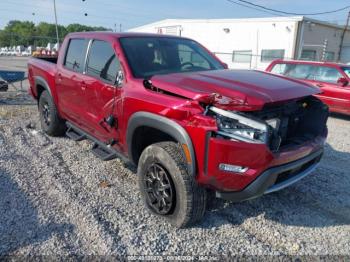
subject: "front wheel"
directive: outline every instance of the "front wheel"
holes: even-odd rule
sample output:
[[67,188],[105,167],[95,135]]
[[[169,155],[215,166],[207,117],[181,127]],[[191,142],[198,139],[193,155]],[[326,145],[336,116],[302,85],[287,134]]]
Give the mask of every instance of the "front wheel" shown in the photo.
[[142,153],[139,161],[138,170],[139,187],[146,206],[155,214],[163,217],[176,227],[185,227],[193,224],[201,219],[205,213],[206,205],[206,190],[197,184],[194,177],[187,172],[187,165],[182,150],[179,144],[172,142],[162,142],[148,146]]

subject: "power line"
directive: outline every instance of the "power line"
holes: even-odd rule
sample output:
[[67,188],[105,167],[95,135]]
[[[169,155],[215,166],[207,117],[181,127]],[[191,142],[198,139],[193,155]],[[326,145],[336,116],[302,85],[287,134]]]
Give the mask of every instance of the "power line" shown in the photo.
[[[287,15],[307,16],[321,15],[334,13],[338,12],[343,11],[350,8],[350,5],[334,10],[321,12],[315,13],[298,13],[288,12],[280,10],[270,8],[260,5],[244,0],[236,0],[238,1],[254,7],[269,11],[276,12],[274,13],[279,13]],[[231,0],[226,0],[226,1],[237,4]]]
[[276,13],[272,13],[272,12],[266,10],[262,10],[251,6],[247,5],[231,0],[225,0],[227,1],[234,4],[245,7],[251,9],[266,13],[274,15],[276,15]]

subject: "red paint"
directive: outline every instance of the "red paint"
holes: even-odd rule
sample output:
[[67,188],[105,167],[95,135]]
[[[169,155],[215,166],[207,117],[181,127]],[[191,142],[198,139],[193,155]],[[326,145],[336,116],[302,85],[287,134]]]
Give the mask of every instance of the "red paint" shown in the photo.
[[304,79],[299,80],[316,87],[320,89],[320,94],[316,95],[316,96],[329,106],[330,111],[350,115],[350,77],[343,71],[342,67],[349,67],[349,65],[327,62],[295,61],[291,61],[275,60],[267,67],[266,71],[271,72],[273,68],[276,64],[300,64],[311,65],[319,67],[328,67],[336,69],[341,74],[343,78],[342,80],[347,80],[348,84],[344,86],[342,83],[333,83]]
[[[81,128],[103,142],[113,139],[117,140],[116,148],[127,156],[126,134],[128,121],[133,114],[140,111],[146,111],[167,117],[181,125],[188,133],[194,146],[197,168],[197,181],[201,184],[223,190],[241,190],[269,167],[293,161],[318,149],[323,146],[324,138],[313,141],[303,146],[274,154],[266,146],[214,138],[209,138],[209,156],[207,164],[205,159],[206,137],[207,131],[217,131],[216,121],[212,118],[203,115],[204,109],[201,105],[210,103],[223,109],[242,111],[260,110],[266,103],[281,103],[285,101],[318,93],[317,89],[298,81],[257,71],[243,71],[219,70],[193,73],[171,74],[152,77],[153,86],[180,96],[175,96],[152,91],[147,89],[143,86],[143,80],[134,78],[130,68],[119,43],[118,38],[124,36],[141,36],[145,34],[87,33],[71,33],[64,41],[60,50],[57,65],[34,59],[29,60],[29,77],[32,95],[37,98],[38,91],[34,83],[34,76],[40,76],[47,81],[61,117],[73,122]],[[123,87],[115,91],[114,87],[104,83],[89,76],[69,71],[62,66],[68,41],[72,38],[90,38],[104,40],[111,43],[121,63],[125,78]],[[246,175],[241,175],[225,173],[218,170],[219,163],[229,163],[237,165],[250,166]],[[107,130],[101,126],[100,122],[111,112],[114,95],[116,95],[116,104],[113,114],[118,120],[118,128],[113,130]],[[155,34],[152,37],[170,37]],[[207,174],[204,167],[208,164]]]

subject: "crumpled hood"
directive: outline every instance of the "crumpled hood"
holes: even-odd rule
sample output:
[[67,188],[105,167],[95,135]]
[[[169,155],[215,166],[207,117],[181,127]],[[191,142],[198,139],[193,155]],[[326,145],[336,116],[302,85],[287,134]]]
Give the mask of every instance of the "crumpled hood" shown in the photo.
[[[262,107],[264,104],[289,100],[303,97],[319,93],[318,89],[300,81],[260,71],[250,70],[214,70],[212,71],[207,71],[184,73],[180,73],[164,75],[157,75],[151,78],[152,84],[156,87],[162,89],[180,96],[199,101],[211,98],[215,96],[222,99],[217,99],[213,103],[221,104],[242,105],[253,107]],[[226,101],[231,99],[231,102]]]

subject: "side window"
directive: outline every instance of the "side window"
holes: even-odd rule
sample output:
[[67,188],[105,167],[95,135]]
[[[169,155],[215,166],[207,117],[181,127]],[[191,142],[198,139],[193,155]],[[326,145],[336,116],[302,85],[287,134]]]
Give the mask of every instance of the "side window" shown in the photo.
[[276,59],[282,59],[284,58],[285,50],[283,49],[263,49],[261,52],[261,62],[270,62]]
[[120,64],[118,59],[111,45],[107,42],[98,40],[94,40],[91,45],[89,53],[86,73],[91,76],[97,78],[101,79],[109,83],[113,84],[117,75],[117,73],[120,69]]
[[178,51],[179,57],[181,64],[187,63],[191,63],[195,66],[200,67],[205,69],[209,69],[211,68],[210,65],[207,60],[202,57],[199,53],[193,50],[190,46],[186,45],[179,44],[178,47]]
[[318,66],[315,75],[315,80],[325,82],[336,84],[339,78],[343,76],[341,74],[336,68],[328,67],[320,66],[319,68]]
[[280,64],[275,64],[271,70],[271,73],[277,74],[284,75],[287,67],[287,64],[278,63]]
[[289,70],[286,71],[285,75],[291,77],[301,79],[310,79],[312,80],[314,78],[315,66],[303,64],[296,64],[292,66],[294,67],[290,67]]
[[71,39],[69,43],[65,59],[64,66],[68,69],[77,72],[82,73],[84,70],[84,63],[88,41],[85,39]]

